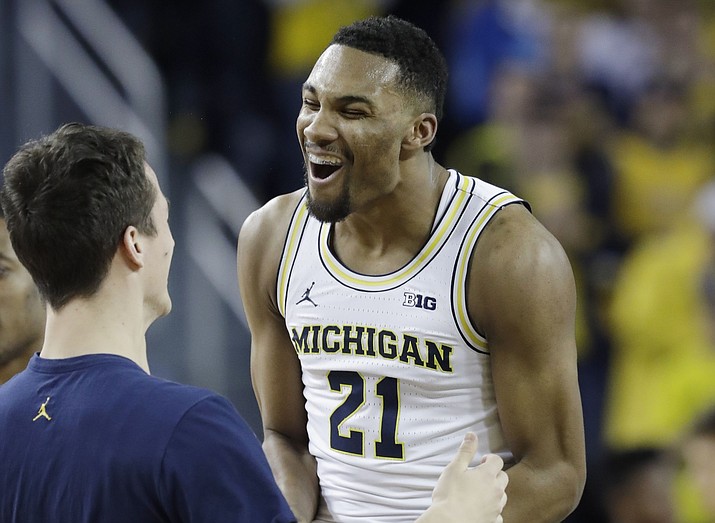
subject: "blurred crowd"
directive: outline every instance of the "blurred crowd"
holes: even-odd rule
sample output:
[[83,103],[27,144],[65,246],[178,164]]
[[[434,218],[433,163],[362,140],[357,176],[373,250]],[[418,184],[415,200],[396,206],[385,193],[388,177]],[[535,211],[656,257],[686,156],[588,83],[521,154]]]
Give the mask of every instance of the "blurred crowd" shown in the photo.
[[[699,480],[688,471],[684,440],[698,417],[715,403],[715,4],[710,0],[507,0],[233,0],[175,1],[118,0],[110,2],[163,70],[169,94],[169,141],[175,162],[188,162],[209,151],[226,156],[261,201],[302,186],[302,160],[293,129],[303,80],[337,27],[372,14],[394,13],[423,27],[444,51],[450,67],[449,92],[435,150],[439,163],[504,187],[530,201],[534,213],[565,246],[576,272],[580,301],[578,324],[580,370],[590,476],[583,502],[573,521],[713,522],[715,512],[697,492],[710,487],[710,502],[715,495],[712,476]],[[704,452],[715,455],[715,435],[711,426]],[[638,520],[639,501],[652,512]]]

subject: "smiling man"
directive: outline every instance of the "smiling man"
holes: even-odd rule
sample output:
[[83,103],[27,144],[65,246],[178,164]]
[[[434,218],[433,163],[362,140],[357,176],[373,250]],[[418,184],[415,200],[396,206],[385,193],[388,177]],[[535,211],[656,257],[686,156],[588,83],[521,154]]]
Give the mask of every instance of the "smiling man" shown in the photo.
[[574,324],[576,298],[572,270],[561,246],[532,215],[527,204],[509,192],[439,165],[431,153],[442,111],[448,73],[442,55],[425,32],[395,17],[365,19],[339,30],[304,82],[296,129],[305,160],[305,189],[275,198],[253,214],[243,226],[238,243],[239,284],[252,335],[252,378],[264,425],[264,448],[279,484],[299,521],[414,521],[429,504],[433,487],[465,432],[476,432],[480,443],[479,454],[497,453],[507,462],[509,483],[504,521],[560,522],[578,503],[586,477],[582,417],[577,381]]
[[[10,239],[18,258],[32,276],[48,305],[45,341],[24,370],[0,387],[0,520],[4,523],[174,523],[293,523],[295,519],[274,480],[257,438],[228,400],[209,390],[175,383],[149,375],[145,332],[156,319],[169,313],[172,305],[167,283],[175,243],[169,225],[169,206],[152,168],[146,163],[144,146],[133,136],[119,130],[69,123],[53,133],[24,145],[5,166],[0,201],[5,211]],[[435,489],[432,504],[419,521],[426,523],[443,523],[469,515],[481,523],[499,522],[506,499],[505,488],[508,480],[499,457],[491,454],[474,469],[468,466],[477,449],[477,438],[471,433],[450,452],[453,458]]]

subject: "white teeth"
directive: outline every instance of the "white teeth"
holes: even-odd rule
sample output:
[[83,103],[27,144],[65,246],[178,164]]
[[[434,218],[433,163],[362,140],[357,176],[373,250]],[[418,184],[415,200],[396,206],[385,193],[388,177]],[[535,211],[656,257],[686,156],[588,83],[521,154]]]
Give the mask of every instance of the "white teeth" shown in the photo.
[[309,153],[308,154],[308,160],[312,163],[321,165],[338,166],[342,165],[342,161],[340,159],[333,157],[319,156]]

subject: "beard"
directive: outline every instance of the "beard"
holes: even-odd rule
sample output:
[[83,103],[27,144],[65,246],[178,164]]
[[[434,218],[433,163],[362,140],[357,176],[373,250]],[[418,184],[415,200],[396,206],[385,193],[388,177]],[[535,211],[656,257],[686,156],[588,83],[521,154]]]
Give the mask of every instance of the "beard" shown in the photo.
[[345,219],[351,212],[351,204],[349,187],[348,184],[349,180],[346,176],[342,190],[338,198],[333,201],[316,201],[312,196],[308,181],[307,167],[304,167],[304,180],[307,191],[307,205],[309,213],[318,220],[325,223],[336,223]]

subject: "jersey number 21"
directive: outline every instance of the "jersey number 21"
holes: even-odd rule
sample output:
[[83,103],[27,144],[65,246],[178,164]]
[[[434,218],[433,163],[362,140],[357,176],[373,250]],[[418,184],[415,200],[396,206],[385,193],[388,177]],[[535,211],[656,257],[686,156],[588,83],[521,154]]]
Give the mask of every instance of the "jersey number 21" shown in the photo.
[[[341,425],[365,403],[366,395],[365,379],[356,371],[330,371],[327,376],[332,391],[341,392],[344,387],[350,387],[350,392],[345,399],[337,408],[330,417],[331,430],[330,437],[331,448],[337,451],[358,456],[364,455],[364,433],[350,428],[348,435],[341,435]],[[377,382],[375,389],[375,394],[382,398],[382,413],[380,427],[380,438],[375,443],[375,454],[377,458],[400,460],[404,460],[404,444],[397,442],[397,426],[399,410],[399,382],[396,378],[384,377]]]

